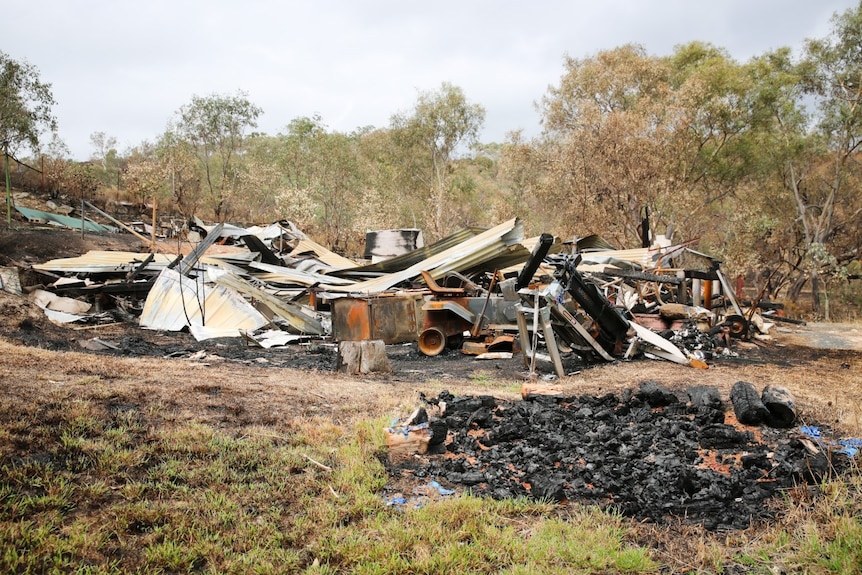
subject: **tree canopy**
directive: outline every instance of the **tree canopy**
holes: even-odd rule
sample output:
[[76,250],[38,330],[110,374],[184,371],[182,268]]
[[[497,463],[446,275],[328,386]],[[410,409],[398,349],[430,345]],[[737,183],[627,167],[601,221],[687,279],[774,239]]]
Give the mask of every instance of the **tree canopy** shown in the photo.
[[428,227],[438,236],[452,230],[451,223],[458,220],[457,207],[451,202],[454,165],[459,153],[477,143],[479,133],[484,123],[485,111],[481,105],[469,103],[462,89],[444,81],[438,91],[421,92],[411,113],[393,115],[391,122],[394,140],[400,156],[409,161],[403,162],[403,168],[416,186],[413,196],[431,207],[425,214]]
[[55,104],[50,84],[42,82],[37,68],[25,61],[16,61],[0,50],[0,147],[7,153],[12,153],[22,146],[26,146],[35,151],[39,148],[39,138],[44,131],[56,131],[57,123],[51,109]]
[[250,102],[245,94],[241,92],[235,96],[215,95],[206,97],[194,96],[189,104],[182,107],[177,114],[176,131],[191,147],[204,169],[204,184],[210,205],[217,220],[223,220],[228,216],[232,201],[235,197],[242,166],[238,156],[243,147],[243,139],[249,129],[257,127],[257,119],[263,110]]

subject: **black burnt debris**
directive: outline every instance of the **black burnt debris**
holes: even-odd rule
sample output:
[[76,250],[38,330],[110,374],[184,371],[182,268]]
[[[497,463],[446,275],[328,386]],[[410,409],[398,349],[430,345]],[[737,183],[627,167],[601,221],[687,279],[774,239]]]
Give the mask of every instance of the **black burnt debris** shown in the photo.
[[756,519],[767,519],[772,515],[767,500],[782,490],[811,483],[846,466],[848,458],[811,449],[797,431],[740,425],[721,399],[717,389],[704,386],[691,387],[682,398],[652,381],[618,395],[564,397],[534,396],[530,401],[504,402],[489,396],[456,397],[446,392],[424,401],[439,408],[440,415],[430,417],[429,425],[435,434],[425,455],[390,464],[392,473],[410,472],[417,478],[430,478],[469,488],[473,493],[499,499],[522,497],[594,503],[637,519],[659,522],[669,516],[683,517],[713,530],[745,529]]

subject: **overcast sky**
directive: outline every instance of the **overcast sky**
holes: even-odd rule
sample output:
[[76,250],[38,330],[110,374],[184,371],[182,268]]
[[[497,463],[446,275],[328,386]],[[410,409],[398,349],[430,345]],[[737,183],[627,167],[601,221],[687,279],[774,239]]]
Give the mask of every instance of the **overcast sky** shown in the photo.
[[502,142],[509,131],[521,129],[530,137],[541,131],[535,104],[561,78],[564,55],[581,58],[628,43],[642,44],[650,55],[668,55],[675,46],[698,39],[727,49],[738,62],[785,45],[798,50],[806,39],[827,36],[832,14],[857,6],[859,0],[559,0],[545,1],[437,0],[430,2],[375,0],[260,1],[184,0],[29,0],[4,7],[0,49],[16,60],[25,60],[39,68],[41,80],[52,85],[60,136],[76,159],[88,159],[93,152],[89,135],[98,131],[117,138],[120,152],[147,140],[154,141],[180,107],[190,102],[193,95],[235,95],[240,91],[263,110],[258,129],[275,136],[294,118],[319,114],[330,129],[346,133],[363,126],[387,127],[392,114],[411,111],[420,91],[437,90],[445,81],[461,88],[470,102],[482,105],[487,110],[482,142]]

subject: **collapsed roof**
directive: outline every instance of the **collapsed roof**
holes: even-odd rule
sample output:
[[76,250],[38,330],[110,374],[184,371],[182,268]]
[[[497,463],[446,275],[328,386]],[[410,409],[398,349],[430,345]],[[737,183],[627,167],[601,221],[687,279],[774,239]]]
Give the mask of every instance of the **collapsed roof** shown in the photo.
[[[653,333],[676,325],[665,318],[658,328],[638,315],[654,316],[671,301],[683,305],[675,320],[706,321],[709,329],[720,323],[713,310],[731,303],[735,318],[742,314],[718,268],[718,262],[681,244],[615,251],[597,237],[581,246],[585,251],[574,254],[550,234],[525,239],[523,221],[515,217],[489,229],[466,228],[436,242],[375,264],[359,263],[334,253],[307,237],[290,222],[282,221],[263,227],[246,228],[223,224],[195,227],[204,237],[187,255],[92,251],[79,257],[50,260],[32,268],[58,280],[46,288],[62,295],[83,298],[106,297],[138,314],[141,327],[165,331],[187,329],[199,340],[217,337],[254,337],[254,331],[275,328],[293,334],[332,338],[335,326],[348,321],[371,322],[372,300],[379,311],[402,296],[414,301],[417,293],[424,303],[401,305],[410,313],[392,320],[403,323],[394,333],[403,341],[420,341],[420,350],[437,352],[470,339],[471,350],[490,351],[489,342],[504,342],[510,352],[547,346],[552,355],[571,352],[581,359],[610,360],[643,352],[684,364],[692,364],[691,350],[678,351]],[[347,297],[368,303],[364,317],[335,317],[358,309],[336,303]],[[684,254],[705,261],[695,269],[674,268],[674,261]],[[548,315],[548,329],[537,335],[538,320],[522,321],[536,313]],[[340,331],[374,337],[374,329]],[[562,375],[561,362],[551,359],[558,374]],[[592,305],[576,295],[588,292]],[[615,324],[608,336],[608,321]],[[721,292],[719,303],[712,301]]]

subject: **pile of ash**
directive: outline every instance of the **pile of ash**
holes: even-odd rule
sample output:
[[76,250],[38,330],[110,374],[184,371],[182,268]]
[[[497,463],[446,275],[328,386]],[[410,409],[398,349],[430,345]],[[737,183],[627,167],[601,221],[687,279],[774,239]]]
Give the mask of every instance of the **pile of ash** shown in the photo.
[[783,489],[814,482],[847,466],[849,458],[817,449],[797,429],[740,425],[714,388],[699,386],[688,389],[684,400],[653,382],[645,382],[619,395],[563,397],[537,396],[528,401],[503,402],[489,396],[454,396],[445,391],[435,398],[424,398],[432,414],[427,423],[433,433],[426,455],[390,463],[393,474],[408,471],[418,478],[433,478],[453,486],[467,486],[473,493],[498,499],[522,497],[560,501],[590,502],[619,511],[628,517],[659,522],[667,516],[684,517],[714,530],[746,529],[753,519],[767,519],[771,514],[767,500]]

